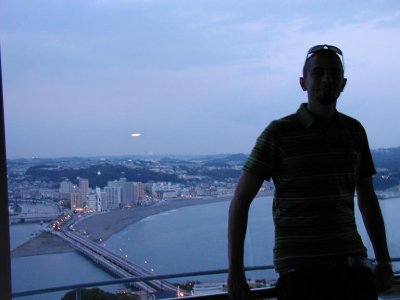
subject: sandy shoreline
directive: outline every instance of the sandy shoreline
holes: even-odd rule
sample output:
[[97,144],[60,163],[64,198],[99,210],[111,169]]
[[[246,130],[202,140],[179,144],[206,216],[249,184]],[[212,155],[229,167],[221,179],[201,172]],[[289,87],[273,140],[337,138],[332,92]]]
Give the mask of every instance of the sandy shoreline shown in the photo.
[[[91,240],[96,241],[100,240],[105,241],[113,235],[131,225],[147,217],[171,210],[189,206],[200,205],[227,201],[231,200],[232,196],[223,196],[225,197],[193,199],[177,199],[165,201],[151,206],[143,207],[136,207],[126,210],[106,212],[92,215],[83,219],[74,225],[75,229],[80,232],[86,232]],[[29,256],[47,254],[60,253],[73,251],[75,250],[60,238],[48,233],[43,233],[11,251],[13,257]],[[268,193],[259,193],[256,197],[272,195]]]
[[228,201],[232,198],[227,196],[228,197],[193,199],[176,199],[150,206],[144,207],[137,207],[127,210],[109,212],[102,214],[97,214],[84,219],[75,225],[74,228],[79,231],[86,231],[92,241],[97,241],[100,239],[104,241],[114,234],[139,221],[147,217],[171,210],[188,206],[209,204],[219,202]]
[[[136,207],[126,210],[114,211],[92,215],[81,220],[74,226],[76,230],[81,232],[85,231],[89,236],[90,239],[96,241],[100,240],[105,241],[114,234],[121,231],[127,227],[147,217],[171,210],[188,206],[209,204],[224,201],[229,201],[232,197],[226,196],[227,197],[194,199],[176,199],[163,202],[151,206],[141,207]],[[12,252],[12,257],[18,257],[39,255],[61,253],[76,251],[70,245],[60,238],[47,232],[43,232],[36,237],[17,247]]]

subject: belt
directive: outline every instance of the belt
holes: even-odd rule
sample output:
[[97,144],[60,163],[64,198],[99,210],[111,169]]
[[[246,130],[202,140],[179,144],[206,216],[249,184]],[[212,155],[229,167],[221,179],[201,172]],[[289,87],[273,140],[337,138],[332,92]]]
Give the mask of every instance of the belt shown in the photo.
[[279,272],[280,276],[287,275],[296,272],[301,271],[312,268],[331,268],[331,269],[347,267],[361,267],[372,268],[372,264],[370,260],[366,257],[362,256],[345,256],[343,257],[339,257],[329,258],[318,263],[302,267],[296,268],[297,267],[292,268]]

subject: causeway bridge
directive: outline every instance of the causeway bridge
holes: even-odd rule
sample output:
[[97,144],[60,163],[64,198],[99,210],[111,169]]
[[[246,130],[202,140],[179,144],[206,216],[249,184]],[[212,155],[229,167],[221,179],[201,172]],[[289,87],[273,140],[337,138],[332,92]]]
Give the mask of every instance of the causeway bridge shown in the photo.
[[22,199],[14,200],[13,200],[19,208],[19,211],[15,213],[10,213],[9,218],[10,223],[13,224],[25,222],[49,222],[53,220],[58,218],[62,213],[61,209],[54,202],[45,200]]
[[[62,225],[60,231],[54,230],[53,233],[68,242],[73,247],[92,260],[114,274],[121,278],[143,277],[155,275],[148,270],[118,255],[95,242],[92,241],[80,235],[73,232],[66,228],[68,226]],[[161,291],[166,292],[172,296],[177,295],[177,287],[165,281],[159,280],[154,280],[150,282],[137,282],[133,283],[133,286],[138,289],[146,292],[149,294],[154,294]]]
[[9,218],[9,222],[12,224],[27,222],[50,222],[55,219],[61,214],[58,213],[21,213],[17,215],[10,215]]

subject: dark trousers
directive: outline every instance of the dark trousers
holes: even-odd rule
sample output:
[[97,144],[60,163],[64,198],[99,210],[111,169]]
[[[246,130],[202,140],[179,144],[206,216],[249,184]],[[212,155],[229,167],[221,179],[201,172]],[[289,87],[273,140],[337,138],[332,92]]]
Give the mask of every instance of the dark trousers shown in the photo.
[[313,267],[299,270],[281,275],[277,282],[278,294],[278,300],[329,300],[378,300],[377,293],[374,284],[373,275],[371,269],[366,267],[340,267],[336,268],[322,267]]

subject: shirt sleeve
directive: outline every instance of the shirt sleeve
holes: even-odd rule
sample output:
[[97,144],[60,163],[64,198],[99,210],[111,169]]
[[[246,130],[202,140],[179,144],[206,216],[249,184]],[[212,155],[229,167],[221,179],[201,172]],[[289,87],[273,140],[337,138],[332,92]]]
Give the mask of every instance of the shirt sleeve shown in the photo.
[[374,164],[369,146],[368,139],[365,131],[363,127],[361,126],[362,147],[361,150],[361,159],[359,177],[360,179],[371,176],[375,174],[376,174],[376,170]]
[[279,139],[276,133],[269,128],[272,126],[268,126],[261,134],[258,138],[255,145],[252,150],[250,155],[242,169],[253,174],[265,180],[270,180],[279,166],[281,154],[280,153]]

